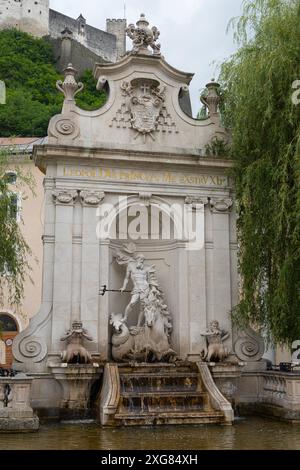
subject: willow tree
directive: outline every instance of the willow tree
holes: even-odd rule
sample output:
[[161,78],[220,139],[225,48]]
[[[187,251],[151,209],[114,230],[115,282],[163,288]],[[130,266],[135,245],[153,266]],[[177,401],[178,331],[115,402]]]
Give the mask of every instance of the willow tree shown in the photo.
[[234,321],[241,326],[252,324],[265,330],[271,340],[287,345],[296,339],[300,339],[300,104],[298,87],[300,78],[300,0],[248,0],[243,3],[243,16],[231,21],[239,47],[238,52],[222,65],[220,79],[224,95],[224,114],[227,126],[232,129],[232,157],[234,161],[234,174],[238,204],[239,263],[241,278],[241,301],[233,313]]
[[[32,252],[26,241],[22,232],[22,218],[18,211],[18,194],[22,194],[23,190],[26,188],[34,194],[34,189],[35,183],[33,177],[29,171],[27,172],[21,169],[13,162],[14,156],[14,149],[8,149],[4,151],[0,151],[0,306],[5,302],[18,305],[22,302],[24,291],[24,285],[26,278],[30,277],[30,259],[32,256]],[[13,166],[13,173],[11,170]]]

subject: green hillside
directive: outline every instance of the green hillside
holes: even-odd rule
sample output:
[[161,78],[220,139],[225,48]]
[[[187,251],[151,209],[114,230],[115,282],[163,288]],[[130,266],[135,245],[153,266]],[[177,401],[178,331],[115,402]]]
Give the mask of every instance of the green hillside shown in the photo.
[[[44,39],[37,39],[25,33],[15,30],[0,31],[0,79],[5,82],[7,89],[7,105],[0,105],[0,136],[4,137],[13,136],[46,136],[49,121],[52,116],[61,112],[63,96],[56,88],[56,81],[62,78],[55,68],[54,58],[51,44]],[[104,104],[106,97],[105,93],[96,90],[96,83],[90,70],[77,79],[84,83],[85,87],[84,91],[77,96],[77,104],[84,109],[89,110],[98,108]]]

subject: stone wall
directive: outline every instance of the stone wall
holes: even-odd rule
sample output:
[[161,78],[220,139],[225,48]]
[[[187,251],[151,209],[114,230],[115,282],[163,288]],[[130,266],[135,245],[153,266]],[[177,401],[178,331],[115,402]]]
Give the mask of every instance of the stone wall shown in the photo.
[[71,62],[78,72],[78,76],[82,75],[83,72],[87,70],[93,70],[95,63],[104,63],[105,61],[95,53],[91,51],[81,44],[74,40],[69,38],[59,39],[55,39],[49,38],[50,41],[53,47],[56,64],[57,69],[62,72],[66,67]]
[[116,48],[116,37],[112,34],[100,30],[86,24],[84,18],[81,16],[76,20],[50,9],[49,22],[50,36],[53,38],[61,38],[61,34],[63,30],[68,29],[73,33],[72,35],[73,39],[77,41],[96,54],[106,60],[111,62],[115,62],[117,57]]
[[126,19],[107,19],[106,22],[106,28],[107,32],[112,34],[116,36],[117,40],[116,46],[117,48],[117,59],[121,58],[126,52],[126,28],[127,24]]
[[46,36],[49,32],[49,0],[0,0],[0,28],[2,29],[14,27],[38,37]]

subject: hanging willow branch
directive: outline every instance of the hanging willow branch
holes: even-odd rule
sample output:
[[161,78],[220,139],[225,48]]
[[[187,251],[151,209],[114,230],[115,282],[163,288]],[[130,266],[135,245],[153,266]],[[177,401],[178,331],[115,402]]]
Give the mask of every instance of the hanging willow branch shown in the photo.
[[223,87],[225,120],[233,135],[232,153],[238,202],[239,267],[242,281],[242,295],[240,303],[233,312],[233,319],[240,326],[254,324],[267,331],[269,339],[284,344],[289,344],[296,339],[300,339],[300,105],[295,105],[292,100],[292,85],[295,80],[300,80],[300,0],[246,0],[244,4],[244,13],[242,17],[233,21],[235,36],[241,46],[237,53],[222,65],[220,80]]
[[[22,214],[17,214],[18,209],[14,198],[16,194],[21,194],[25,187],[34,195],[34,189],[35,183],[30,171],[25,171],[14,163],[14,148],[8,148],[10,149],[0,150],[0,307],[5,302],[19,306],[22,300],[24,292],[24,284],[27,279],[31,279],[30,274],[31,270],[30,263],[32,252],[26,241],[22,232],[23,223]],[[11,184],[8,176],[12,168],[16,176],[16,184]]]

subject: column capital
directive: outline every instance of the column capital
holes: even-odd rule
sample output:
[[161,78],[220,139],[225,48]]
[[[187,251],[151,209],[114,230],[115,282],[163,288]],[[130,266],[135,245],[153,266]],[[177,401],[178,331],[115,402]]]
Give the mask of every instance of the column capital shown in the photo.
[[231,198],[222,198],[212,197],[210,200],[210,208],[213,213],[229,213],[233,205],[233,199]]
[[146,206],[150,206],[151,199],[152,197],[152,193],[150,192],[140,192],[139,194],[139,198],[142,203]]
[[76,190],[63,189],[60,189],[53,191],[52,194],[54,201],[57,205],[61,205],[68,206],[66,205],[72,206],[74,205],[78,198],[78,191]]
[[81,191],[80,194],[80,198],[81,202],[84,207],[98,207],[104,199],[105,197],[105,192],[91,191],[86,190],[88,191]]
[[193,210],[197,210],[201,204],[202,207],[203,206],[207,205],[209,201],[207,197],[205,196],[196,196],[190,195],[185,198],[185,204],[190,205]]

